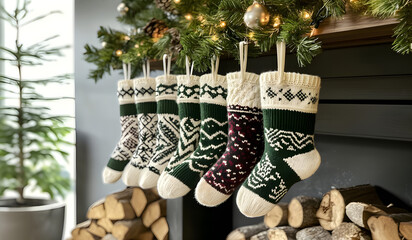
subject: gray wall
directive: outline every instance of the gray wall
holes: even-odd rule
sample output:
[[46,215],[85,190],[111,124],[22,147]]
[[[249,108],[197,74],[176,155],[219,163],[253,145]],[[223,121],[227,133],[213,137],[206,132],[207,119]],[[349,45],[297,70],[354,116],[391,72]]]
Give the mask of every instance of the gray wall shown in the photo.
[[[370,183],[383,187],[399,197],[406,204],[412,204],[412,187],[409,183],[412,170],[412,85],[412,56],[404,56],[396,54],[390,50],[390,44],[327,50],[315,59],[312,65],[305,68],[298,68],[294,56],[287,55],[286,70],[320,75],[322,79],[321,98],[316,128],[316,142],[322,157],[322,165],[315,175],[305,181],[296,184],[284,199],[286,201],[299,194],[320,196],[332,187],[345,187],[357,184]],[[83,47],[85,43],[99,44],[96,37],[96,33],[100,25],[105,26],[120,27],[116,21],[118,0],[76,0],[75,11],[75,52],[77,155],[77,212],[78,220],[84,220],[87,208],[91,203],[113,191],[124,188],[123,184],[105,185],[101,182],[101,172],[111,152],[119,137],[119,113],[116,96],[116,80],[122,77],[118,75],[109,76],[96,84],[87,77],[88,71],[94,66],[83,61]],[[196,204],[192,192],[181,201],[170,202],[168,212],[172,233],[172,239],[199,239],[203,236],[208,237],[207,232],[218,234],[223,238],[231,228],[259,221],[262,219],[247,219],[239,213],[232,199],[219,208],[207,209]],[[248,70],[257,73],[275,69],[276,61],[274,56],[268,56],[248,60]],[[239,69],[236,61],[223,61],[220,70],[221,74]],[[212,232],[209,224],[215,224]]]
[[117,104],[116,90],[117,80],[122,78],[116,74],[106,77],[97,84],[92,80],[87,77],[89,72],[94,66],[84,61],[83,54],[84,50],[83,46],[87,43],[99,46],[100,44],[97,38],[97,31],[100,26],[105,26],[118,27],[116,20],[117,13],[116,8],[119,1],[107,0],[75,0],[75,64],[76,118],[76,140],[77,144],[76,155],[77,161],[76,165],[77,207],[77,216],[78,220],[84,220],[88,205],[111,192],[123,188],[122,184],[106,185],[102,183],[101,173],[103,168],[107,162],[109,156],[119,138],[120,129],[119,120],[119,108]]
[[[116,9],[121,0],[75,0],[75,64],[76,126],[76,152],[77,220],[80,221],[85,219],[86,212],[89,205],[111,192],[118,191],[125,187],[121,182],[107,185],[103,184],[101,176],[102,171],[108,160],[111,153],[120,137],[119,110],[116,93],[117,87],[117,81],[123,77],[117,71],[110,76],[106,76],[96,84],[93,80],[88,78],[89,71],[95,66],[86,62],[83,55],[85,43],[91,44],[100,47],[100,43],[97,38],[97,32],[100,26],[110,27],[128,32],[126,26],[119,24],[115,18],[119,15]],[[154,77],[160,74],[160,71],[150,73]]]

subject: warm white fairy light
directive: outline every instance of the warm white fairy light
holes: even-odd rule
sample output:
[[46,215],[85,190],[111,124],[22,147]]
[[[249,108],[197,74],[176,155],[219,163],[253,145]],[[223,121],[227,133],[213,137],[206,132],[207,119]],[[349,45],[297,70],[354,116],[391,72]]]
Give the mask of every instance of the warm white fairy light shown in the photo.
[[191,19],[192,21],[193,17],[190,13],[188,13],[184,15],[185,19],[190,21]]
[[311,16],[309,12],[305,11],[303,12],[303,16],[305,19],[309,19]]
[[225,28],[227,24],[226,23],[225,21],[220,21],[219,25],[221,28]]
[[123,53],[123,51],[119,49],[120,50],[116,50],[115,54],[117,55],[115,56],[119,56],[118,57],[122,55]]
[[273,27],[278,28],[280,27],[281,22],[279,17],[275,17]]

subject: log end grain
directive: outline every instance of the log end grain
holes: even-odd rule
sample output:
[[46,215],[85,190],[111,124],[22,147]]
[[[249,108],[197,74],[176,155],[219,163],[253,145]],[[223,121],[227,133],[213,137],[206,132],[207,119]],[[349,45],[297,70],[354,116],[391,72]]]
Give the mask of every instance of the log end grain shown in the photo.
[[279,203],[275,205],[273,209],[264,216],[264,222],[267,227],[272,228],[278,226],[288,225],[288,203]]
[[321,226],[317,226],[313,227],[305,228],[297,232],[296,237],[297,240],[331,240],[332,238],[331,234]]

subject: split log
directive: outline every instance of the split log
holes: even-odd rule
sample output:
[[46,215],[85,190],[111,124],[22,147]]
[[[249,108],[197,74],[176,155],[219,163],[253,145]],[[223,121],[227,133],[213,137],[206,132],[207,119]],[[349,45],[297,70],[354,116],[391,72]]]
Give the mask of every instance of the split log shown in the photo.
[[156,188],[150,189],[133,188],[133,191],[132,196],[130,202],[132,207],[133,207],[135,214],[139,217],[141,216],[143,212],[147,205],[159,199],[161,199],[160,198],[157,192]]
[[72,237],[76,239],[79,237],[80,233],[81,230],[84,229],[88,228],[90,226],[91,222],[91,220],[87,220],[87,221],[82,222],[76,225],[74,229],[71,232]]
[[316,227],[311,227],[303,229],[297,232],[296,237],[297,240],[331,240],[332,238],[331,234],[320,226],[314,226]]
[[117,240],[112,234],[108,234],[104,236],[101,240]]
[[350,202],[346,207],[346,214],[351,221],[357,225],[364,228],[369,229],[368,224],[367,226],[367,221],[371,216],[378,215],[385,215],[397,213],[405,213],[408,211],[407,210],[400,208],[392,207],[388,207],[383,205],[373,204],[368,204],[360,202]]
[[127,220],[117,221],[114,225],[112,231],[112,235],[118,239],[119,240],[139,239],[138,236],[143,233],[147,231],[147,228],[145,228],[141,220],[142,219],[136,219],[132,220]]
[[96,240],[101,239],[100,237],[96,236],[91,233],[86,229],[81,229],[79,233],[78,237],[74,238],[77,240],[77,239],[80,240]]
[[299,230],[289,226],[281,226],[283,227],[278,227],[272,228],[268,230],[268,239],[271,240],[296,240],[296,234],[298,231]]
[[114,221],[111,220],[107,218],[101,218],[103,219],[99,219],[97,222],[98,225],[105,229],[106,232],[111,233],[113,228]]
[[399,225],[399,230],[401,234],[404,238],[408,240],[412,240],[412,221],[408,221],[410,222],[401,222]]
[[318,210],[320,203],[320,199],[312,197],[304,196],[299,196],[294,198],[293,198],[289,204],[288,209],[288,222],[291,227],[298,228],[302,228],[319,225],[319,222],[316,216],[316,211]]
[[124,190],[123,191],[108,195],[106,198],[104,205],[106,211],[106,215],[108,219],[115,220],[128,220],[133,219],[137,216],[136,215],[130,203],[130,199],[132,198],[133,188],[128,188]]
[[102,199],[92,204],[89,208],[87,214],[87,218],[90,219],[99,219],[104,218],[106,214],[104,206],[104,203],[105,199]]
[[253,236],[261,232],[268,230],[268,226],[267,228],[264,223],[260,223],[260,224],[253,225],[240,227],[234,230],[227,236],[226,240],[239,240],[248,239]]
[[88,226],[88,231],[94,235],[97,236],[101,238],[105,236],[106,234],[106,230],[102,227],[97,224],[96,221],[92,221],[89,227]]
[[365,231],[367,230],[363,230],[353,223],[343,222],[336,228],[332,231],[332,240],[371,240],[371,239],[370,235]]
[[349,221],[345,214],[345,206],[351,202],[362,202],[370,204],[378,204],[382,205],[382,203],[378,195],[377,195],[375,187],[368,185],[360,185],[354,187],[338,189],[333,189],[324,195],[321,202],[320,207],[317,212],[316,215],[318,218],[321,226],[327,230],[332,230],[339,226],[343,221]]
[[368,219],[367,223],[370,229],[372,234],[372,238],[375,240],[384,240],[388,239],[395,240],[401,240],[400,236],[399,227],[400,222],[407,222],[412,221],[412,213],[400,213],[396,214],[392,214],[385,216],[386,215],[378,216],[373,216]]
[[267,231],[263,231],[251,237],[250,240],[268,240],[268,233]]
[[169,230],[168,224],[165,217],[161,217],[161,218],[154,222],[151,226],[151,230],[157,240],[168,240]]
[[272,228],[278,226],[283,226],[288,224],[288,203],[279,203],[275,205],[273,209],[264,216],[264,222],[267,227]]
[[150,227],[155,221],[164,216],[166,216],[166,209],[167,211],[166,205],[166,201],[165,199],[161,199],[159,200],[158,200],[149,204],[144,211],[141,218],[142,218],[143,223],[146,227]]

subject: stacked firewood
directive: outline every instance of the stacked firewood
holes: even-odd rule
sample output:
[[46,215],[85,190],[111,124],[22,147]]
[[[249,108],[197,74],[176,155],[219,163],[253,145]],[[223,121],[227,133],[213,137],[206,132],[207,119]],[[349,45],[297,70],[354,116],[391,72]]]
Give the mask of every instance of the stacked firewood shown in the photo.
[[108,195],[106,198],[96,202],[90,207],[87,213],[88,220],[77,225],[72,231],[72,240],[95,240],[99,239],[106,240],[150,240],[154,239],[161,240],[167,240],[169,229],[166,220],[166,200],[160,198],[155,189],[144,190],[140,188],[127,188],[125,190]]
[[404,209],[389,205],[384,205],[377,193],[376,188],[370,185],[361,185],[349,188],[333,189],[325,194],[322,199],[305,196],[299,196],[294,198],[288,203],[278,203],[264,218],[264,222],[260,224],[242,227],[234,230],[227,236],[227,240],[343,240],[399,240],[403,239],[412,240],[412,214]]

